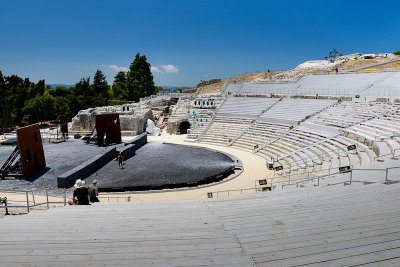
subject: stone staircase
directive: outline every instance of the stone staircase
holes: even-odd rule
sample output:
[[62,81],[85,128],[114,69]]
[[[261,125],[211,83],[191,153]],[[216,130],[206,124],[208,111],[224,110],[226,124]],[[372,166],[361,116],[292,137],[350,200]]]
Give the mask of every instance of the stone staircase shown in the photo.
[[400,184],[372,184],[360,186],[338,186],[281,190],[226,198],[156,202],[114,203],[97,203],[90,206],[70,206],[35,212],[20,216],[7,216],[0,220],[0,266],[38,265],[43,266],[86,265],[103,266],[127,265],[142,266],[288,266],[313,265],[317,266],[390,265],[398,266],[400,262],[400,205]]

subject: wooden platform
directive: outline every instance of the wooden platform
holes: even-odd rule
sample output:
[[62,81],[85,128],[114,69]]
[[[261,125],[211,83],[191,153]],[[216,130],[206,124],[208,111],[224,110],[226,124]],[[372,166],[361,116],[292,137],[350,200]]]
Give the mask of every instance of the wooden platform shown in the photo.
[[0,266],[21,265],[56,266],[86,265],[101,266],[105,265],[148,266],[288,266],[312,265],[316,266],[389,265],[398,266],[400,262],[400,184],[385,185],[381,184],[358,186],[338,186],[276,191],[227,198],[156,202],[114,203],[97,203],[90,206],[70,206],[35,212],[21,216],[7,216],[0,220]]

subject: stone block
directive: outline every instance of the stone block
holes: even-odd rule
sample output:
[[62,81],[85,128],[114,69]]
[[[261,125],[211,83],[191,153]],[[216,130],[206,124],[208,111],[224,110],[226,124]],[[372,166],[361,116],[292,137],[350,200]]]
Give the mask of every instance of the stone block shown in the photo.
[[58,188],[68,188],[75,184],[76,179],[84,179],[104,166],[113,159],[117,156],[116,147],[102,154],[98,154],[87,161],[67,172],[57,177]]

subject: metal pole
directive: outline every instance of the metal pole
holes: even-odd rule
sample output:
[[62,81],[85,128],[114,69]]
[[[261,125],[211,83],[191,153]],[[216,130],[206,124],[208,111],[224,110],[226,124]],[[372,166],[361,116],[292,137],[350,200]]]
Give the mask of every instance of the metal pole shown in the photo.
[[28,191],[26,191],[26,195],[27,207],[27,211],[29,214],[30,210],[29,203],[29,198]]
[[66,206],[66,189],[64,189],[64,206]]
[[350,186],[352,182],[352,173],[353,171],[351,169],[350,174],[351,172],[350,177]]
[[7,199],[6,196],[4,200],[5,208],[5,215],[10,215],[9,211],[8,213],[8,208]]
[[47,205],[47,209],[49,209],[49,202],[48,191],[46,188],[46,195]]
[[33,199],[33,203],[35,206],[36,202],[35,204],[35,199],[34,194],[32,189],[31,192]]
[[320,186],[320,177],[318,175],[318,186]]
[[386,168],[385,182],[385,185],[387,183],[388,179],[388,168]]

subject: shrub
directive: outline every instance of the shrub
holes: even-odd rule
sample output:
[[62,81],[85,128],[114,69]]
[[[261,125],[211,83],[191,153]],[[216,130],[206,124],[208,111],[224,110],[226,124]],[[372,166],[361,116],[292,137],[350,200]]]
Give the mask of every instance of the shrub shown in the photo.
[[398,55],[400,56],[400,50],[398,51],[393,53],[393,54]]

